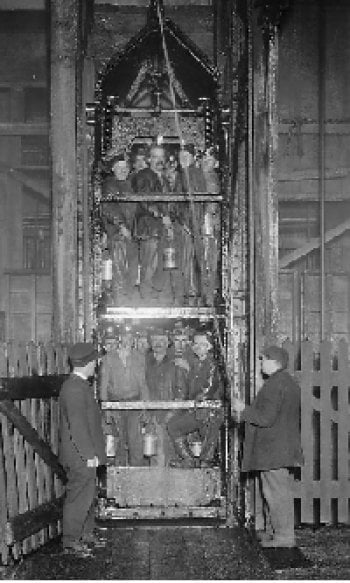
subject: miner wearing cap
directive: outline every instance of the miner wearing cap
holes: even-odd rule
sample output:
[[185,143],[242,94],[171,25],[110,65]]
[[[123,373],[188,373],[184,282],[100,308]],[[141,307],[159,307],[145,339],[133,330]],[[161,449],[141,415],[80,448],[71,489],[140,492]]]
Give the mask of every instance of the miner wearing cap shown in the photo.
[[[140,291],[142,299],[148,303],[158,300],[160,292],[164,292],[167,286],[168,295],[170,290],[169,275],[162,268],[164,240],[165,234],[169,232],[173,233],[172,222],[167,203],[151,203],[147,201],[140,201],[138,205],[137,220],[137,234],[139,241],[140,281]],[[165,175],[166,152],[163,146],[155,143],[150,148],[149,167],[142,169],[133,175],[131,183],[134,192],[139,194],[160,193],[167,193],[171,190]]]
[[[131,329],[125,326],[119,326],[119,341],[115,340],[103,358],[103,363],[100,381],[100,401],[131,401],[140,400],[147,401],[149,397],[145,377],[145,356],[133,347],[134,336]],[[116,444],[115,460],[116,464],[125,465],[126,461],[130,466],[144,466],[147,460],[143,457],[142,438],[142,415],[137,411],[106,411],[107,420],[114,430],[118,429],[118,437]],[[127,453],[127,459],[124,458]]]
[[[188,435],[198,431],[202,441],[202,447],[200,457],[200,464],[204,466],[212,464],[218,441],[219,428],[222,422],[220,414],[212,412],[198,410],[196,411],[181,411],[175,414],[168,422],[167,427],[168,433],[174,445],[175,451],[181,461],[174,459],[170,465],[180,465],[180,467],[193,467],[195,461],[188,443]],[[218,371],[211,352],[212,346],[209,331],[199,330],[193,334],[192,349],[192,355],[189,359],[189,370],[187,380],[187,392],[184,398],[197,401],[212,400],[220,397],[222,391]]]
[[[102,217],[107,237],[108,252],[113,260],[113,292],[115,305],[125,305],[134,304],[138,299],[138,265],[139,261],[138,254],[138,243],[135,231],[136,225],[137,203],[133,202],[114,201],[103,203]],[[110,173],[103,179],[102,192],[105,198],[121,195],[127,195],[132,192],[131,183],[129,179],[129,165],[125,154],[119,154],[112,157],[110,161]]]
[[[182,394],[182,390],[180,385],[182,378],[177,371],[178,368],[183,368],[187,366],[182,359],[175,357],[174,347],[169,345],[169,337],[167,331],[161,328],[153,328],[149,334],[150,351],[146,355],[146,381],[149,392],[150,401],[169,401]],[[162,411],[156,411],[152,417],[152,422],[159,442],[162,442],[162,451],[157,460],[158,465],[166,464],[171,456],[172,448],[166,429],[166,424],[171,413]]]
[[257,534],[263,547],[293,547],[295,543],[294,522],[294,507],[291,469],[302,464],[303,460],[300,433],[300,387],[286,370],[288,363],[288,354],[285,349],[275,346],[270,346],[262,351],[261,360],[261,370],[266,380],[251,405],[247,406],[239,399],[235,398],[232,405],[237,414],[241,413],[240,419],[245,422],[245,438],[242,465],[242,472],[258,472],[263,504],[265,523],[265,529]]
[[94,506],[96,491],[96,468],[106,463],[104,438],[100,411],[94,396],[93,388],[87,380],[94,375],[98,353],[93,344],[84,342],[74,344],[69,351],[69,357],[72,368],[71,374],[63,384],[59,396],[60,414],[59,459],[66,471],[68,480],[66,487],[66,494],[63,507],[63,548],[65,552],[73,553],[80,556],[86,556],[89,552],[88,543],[94,543]]

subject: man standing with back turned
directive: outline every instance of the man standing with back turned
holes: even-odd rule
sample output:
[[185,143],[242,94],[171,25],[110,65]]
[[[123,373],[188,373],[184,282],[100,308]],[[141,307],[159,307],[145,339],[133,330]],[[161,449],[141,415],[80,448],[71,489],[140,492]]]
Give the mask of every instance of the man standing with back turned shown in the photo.
[[72,367],[72,373],[62,386],[59,397],[60,411],[60,428],[59,459],[67,473],[66,495],[63,508],[63,546],[64,552],[72,553],[78,556],[88,556],[90,552],[87,544],[94,541],[94,506],[96,491],[96,467],[106,463],[104,435],[102,429],[100,410],[94,397],[93,388],[87,380],[94,374],[98,353],[92,343],[75,343],[69,351],[69,357]]
[[262,351],[261,362],[262,374],[267,378],[251,405],[247,406],[239,399],[233,399],[233,408],[238,412],[242,412],[241,420],[245,422],[245,437],[242,467],[243,472],[258,471],[265,515],[265,530],[258,535],[263,547],[295,547],[294,518],[294,505],[292,485],[293,478],[290,472],[291,468],[301,465],[303,460],[300,435],[300,387],[286,370],[288,363],[288,353],[284,349],[277,346],[271,346]]

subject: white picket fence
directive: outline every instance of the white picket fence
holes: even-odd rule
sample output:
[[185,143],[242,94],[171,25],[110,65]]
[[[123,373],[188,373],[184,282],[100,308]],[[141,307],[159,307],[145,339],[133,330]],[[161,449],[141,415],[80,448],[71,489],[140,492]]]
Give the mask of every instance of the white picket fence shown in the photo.
[[299,522],[309,524],[321,523],[326,524],[339,523],[346,524],[350,522],[350,381],[349,346],[345,341],[341,341],[336,347],[332,342],[324,341],[317,347],[306,340],[298,347],[288,342],[283,343],[289,354],[289,372],[295,376],[301,387],[301,438],[305,461],[301,470],[300,479],[295,480],[295,497],[299,511]]

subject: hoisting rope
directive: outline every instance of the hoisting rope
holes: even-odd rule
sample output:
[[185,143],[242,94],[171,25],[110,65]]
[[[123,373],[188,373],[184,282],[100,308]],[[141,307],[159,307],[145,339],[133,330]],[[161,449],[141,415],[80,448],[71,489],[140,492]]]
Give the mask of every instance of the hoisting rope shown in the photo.
[[[176,105],[176,100],[174,88],[174,80],[175,76],[173,70],[170,60],[164,31],[164,26],[163,17],[159,2],[157,2],[157,16],[161,33],[162,45],[167,72],[169,80],[169,86],[170,94],[173,106],[175,127],[180,143],[180,151],[184,151],[185,140],[184,139],[179,116]],[[198,248],[200,244],[200,228],[194,208],[195,203],[191,186],[188,166],[183,168],[185,176],[188,197],[190,204],[190,212],[194,228],[194,232],[193,236],[195,241],[195,248]],[[219,347],[220,359],[225,385],[230,386],[231,382],[228,370],[226,354],[221,337],[218,318],[216,314],[213,315],[214,323],[214,329]]]
[[[169,56],[164,30],[164,24],[159,2],[157,2],[157,16],[161,33],[162,45],[166,67],[169,80],[169,87],[171,99],[173,105],[175,129],[179,139],[180,145],[180,151],[184,152],[185,139],[184,139],[179,116],[176,105],[176,99],[174,87],[174,81],[175,77]],[[193,240],[195,249],[199,249],[200,239],[200,228],[195,211],[193,193],[191,187],[189,172],[189,168],[186,166],[183,168],[185,179],[187,195],[190,203],[190,215],[191,219],[190,223],[194,227]],[[201,266],[198,264],[198,274],[200,277],[199,285],[201,288]]]

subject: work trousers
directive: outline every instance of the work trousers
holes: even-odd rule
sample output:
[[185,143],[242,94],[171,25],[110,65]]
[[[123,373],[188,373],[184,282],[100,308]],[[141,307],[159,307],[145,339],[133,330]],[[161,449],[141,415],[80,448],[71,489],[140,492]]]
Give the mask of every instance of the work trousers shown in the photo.
[[274,539],[282,544],[285,543],[287,547],[295,545],[294,520],[294,503],[292,486],[293,478],[287,468],[266,470],[260,472],[261,488],[263,500],[263,509],[265,516],[266,531],[273,535]]
[[179,438],[195,431],[199,431],[202,438],[204,438],[205,422],[197,418],[195,412],[181,412],[175,414],[169,421],[167,426],[168,432],[171,438],[175,440]]
[[119,306],[121,301],[130,301],[138,283],[138,245],[136,241],[123,238],[119,238],[114,241],[113,254],[113,286],[114,300]]
[[89,468],[82,464],[72,467],[66,468],[68,481],[66,487],[66,494],[63,507],[63,547],[68,547],[82,539],[92,534],[95,523],[95,510],[94,505],[96,493],[96,468]]
[[198,431],[202,440],[202,446],[201,459],[211,458],[214,455],[218,440],[219,434],[219,429],[222,422],[222,417],[217,411],[213,414],[205,411],[199,413],[189,411],[191,412],[185,412],[177,413],[168,421],[167,428],[170,437],[174,440],[184,437],[193,432]]
[[147,465],[147,461],[144,457],[143,450],[143,444],[141,431],[140,414],[138,411],[130,411],[126,412],[123,412],[125,424],[126,438],[128,453],[128,462],[130,466],[140,466]]

